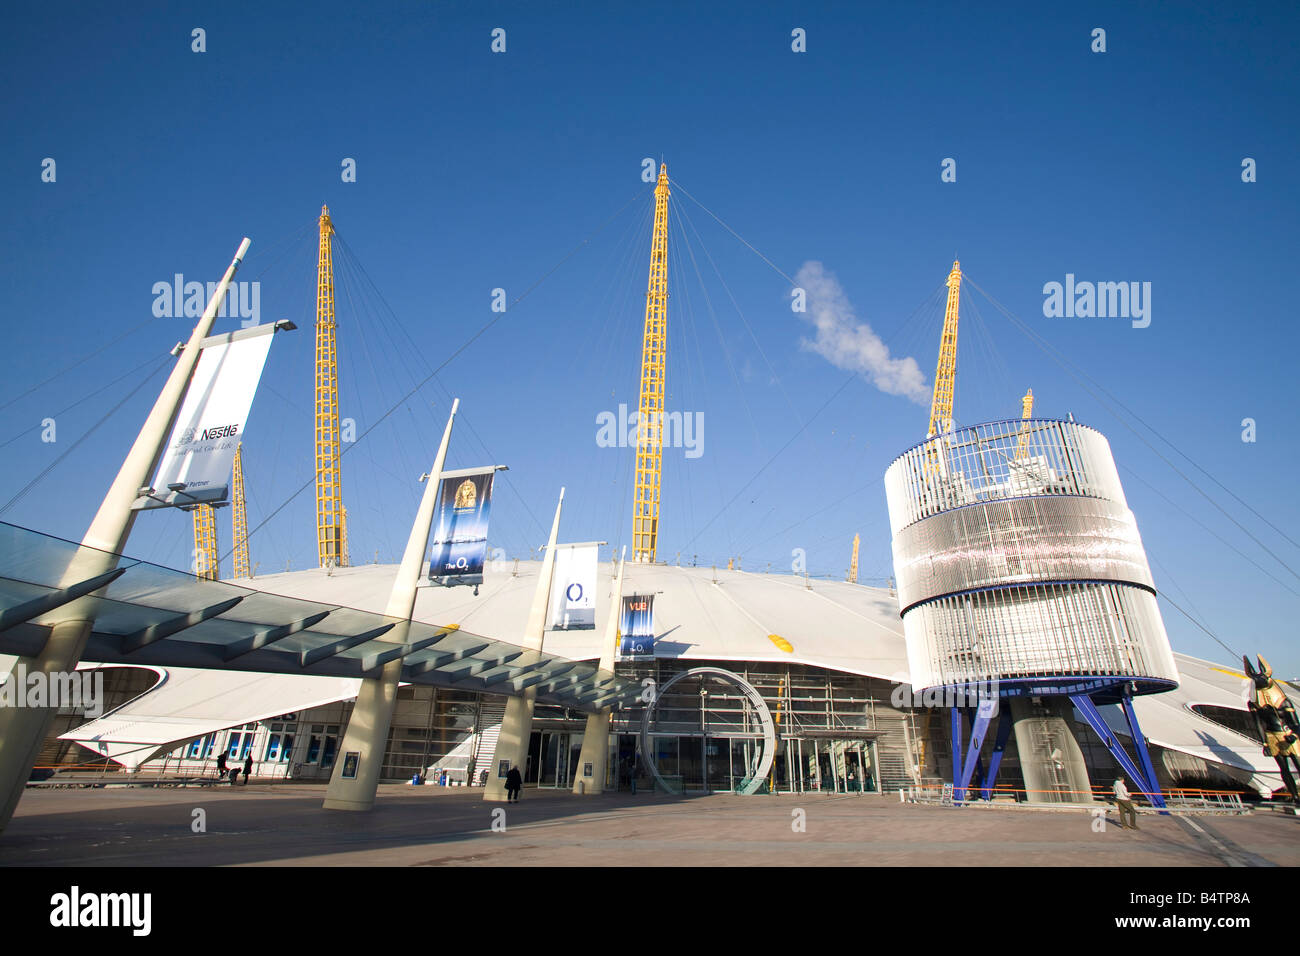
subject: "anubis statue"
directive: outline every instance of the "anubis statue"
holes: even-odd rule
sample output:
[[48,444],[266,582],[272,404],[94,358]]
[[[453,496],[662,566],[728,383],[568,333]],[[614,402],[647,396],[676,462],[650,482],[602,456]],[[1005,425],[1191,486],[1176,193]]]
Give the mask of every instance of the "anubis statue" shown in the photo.
[[1287,764],[1288,758],[1300,772],[1300,726],[1294,706],[1272,675],[1271,667],[1262,656],[1258,656],[1259,670],[1254,670],[1248,657],[1242,656],[1246,673],[1253,683],[1254,695],[1248,706],[1264,743],[1263,754],[1275,758],[1293,802],[1300,802],[1296,783]]

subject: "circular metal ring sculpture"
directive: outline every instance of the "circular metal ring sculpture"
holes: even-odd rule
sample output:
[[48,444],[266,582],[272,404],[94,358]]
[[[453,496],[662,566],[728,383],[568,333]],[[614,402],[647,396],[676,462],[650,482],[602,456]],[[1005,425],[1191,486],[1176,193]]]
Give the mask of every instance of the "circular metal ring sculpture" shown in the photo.
[[642,759],[661,788],[669,792],[675,792],[661,776],[650,745],[650,727],[660,701],[675,684],[687,678],[704,676],[716,678],[739,689],[752,706],[761,728],[762,752],[758,767],[737,792],[743,795],[752,795],[761,788],[766,780],[774,762],[776,746],[775,724],[770,711],[762,697],[754,687],[735,673],[718,667],[701,667],[688,670],[674,676],[655,692],[654,698],[643,711],[639,742]]

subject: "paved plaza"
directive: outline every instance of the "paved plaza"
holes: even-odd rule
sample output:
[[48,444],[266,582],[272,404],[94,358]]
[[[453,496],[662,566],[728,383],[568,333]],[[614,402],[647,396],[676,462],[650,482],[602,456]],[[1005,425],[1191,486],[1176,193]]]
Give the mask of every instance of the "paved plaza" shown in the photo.
[[[849,795],[671,797],[660,794],[618,794],[581,798],[564,792],[528,790],[519,804],[486,804],[477,789],[383,785],[371,813],[323,811],[324,785],[252,785],[248,787],[49,789],[28,791],[0,842],[0,866],[153,866],[158,865],[635,866],[960,866],[964,865],[1221,867],[1300,865],[1300,819],[1265,809],[1246,816],[1164,816],[1142,813],[1138,832],[1119,829],[1112,807],[1103,832],[1087,810],[1046,811],[1012,807],[959,809],[899,804],[897,796]],[[207,832],[194,833],[194,820],[203,819]]]

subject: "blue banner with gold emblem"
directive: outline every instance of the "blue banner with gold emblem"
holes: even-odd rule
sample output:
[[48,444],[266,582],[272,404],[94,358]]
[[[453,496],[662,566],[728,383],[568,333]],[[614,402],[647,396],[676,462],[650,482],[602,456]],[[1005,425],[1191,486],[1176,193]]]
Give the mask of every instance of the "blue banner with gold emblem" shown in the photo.
[[446,586],[478,584],[482,582],[486,552],[492,490],[495,467],[444,472],[442,477],[437,509],[433,520],[429,564],[429,578],[434,583]]

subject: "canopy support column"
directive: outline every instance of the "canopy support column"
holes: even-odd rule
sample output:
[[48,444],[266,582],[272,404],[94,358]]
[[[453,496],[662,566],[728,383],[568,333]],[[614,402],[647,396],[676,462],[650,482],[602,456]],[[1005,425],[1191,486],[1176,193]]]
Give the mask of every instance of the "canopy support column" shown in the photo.
[[[519,695],[509,697],[484,792],[484,801],[501,802],[509,799],[505,787],[506,776],[501,769],[519,768],[522,774],[526,760],[537,690],[528,685]],[[547,610],[549,606],[551,581],[553,573],[558,529],[565,491],[561,489],[526,628],[523,645],[526,649],[540,652],[543,644]]]
[[[373,807],[403,666],[403,656],[399,655],[384,664],[380,676],[364,678],[346,729],[341,750],[342,758],[335,764],[323,805],[324,809],[366,811]],[[432,469],[426,478],[426,485],[389,600],[385,616],[398,619],[397,625],[376,639],[398,645],[407,645],[417,593],[417,584],[424,561],[439,484],[458,406],[455,399]]]

